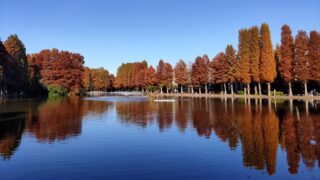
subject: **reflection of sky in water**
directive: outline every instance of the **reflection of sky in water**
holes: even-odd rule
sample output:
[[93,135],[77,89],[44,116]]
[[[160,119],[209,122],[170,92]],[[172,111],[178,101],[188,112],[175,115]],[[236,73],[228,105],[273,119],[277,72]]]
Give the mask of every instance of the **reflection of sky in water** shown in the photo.
[[[181,99],[173,103],[156,103],[145,98],[129,97],[111,97],[106,99],[102,98],[89,98],[90,100],[71,99],[54,102],[35,102],[31,101],[2,103],[0,113],[10,112],[11,121],[0,121],[0,155],[3,159],[0,163],[0,173],[2,178],[34,178],[36,173],[39,178],[133,178],[151,178],[155,176],[159,178],[190,178],[195,179],[228,178],[248,178],[263,179],[269,177],[280,178],[311,179],[320,175],[318,165],[320,157],[320,118],[319,105],[300,102],[294,102],[292,106],[287,102],[246,102],[242,100],[228,101],[217,99]],[[18,112],[15,119],[14,110]],[[21,119],[21,112],[25,114]]]

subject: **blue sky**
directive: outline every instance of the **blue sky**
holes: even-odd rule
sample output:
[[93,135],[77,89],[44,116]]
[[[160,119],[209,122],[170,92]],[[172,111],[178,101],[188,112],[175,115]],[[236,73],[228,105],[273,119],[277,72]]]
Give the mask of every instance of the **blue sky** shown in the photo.
[[320,30],[320,1],[314,0],[224,0],[85,0],[54,0],[50,1],[38,0],[0,0],[0,37],[3,42],[11,34],[16,33],[24,43],[27,49],[27,53],[34,53],[44,49],[56,48],[81,53],[85,58],[85,65],[91,67],[105,67],[112,73],[116,73],[117,67],[123,62],[132,62],[146,59],[154,67],[161,58],[173,65],[180,59],[190,62],[194,60],[196,56],[206,54],[211,58],[224,49],[227,44],[233,44],[236,48],[239,29],[256,25],[260,25],[264,22],[269,24],[274,45],[280,41],[280,28],[285,23],[290,25],[295,35],[300,28],[307,31],[314,30]]

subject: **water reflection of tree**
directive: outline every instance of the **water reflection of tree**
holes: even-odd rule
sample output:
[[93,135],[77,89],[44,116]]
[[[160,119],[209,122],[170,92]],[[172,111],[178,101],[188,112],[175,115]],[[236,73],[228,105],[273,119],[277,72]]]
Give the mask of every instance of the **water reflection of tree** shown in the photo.
[[155,111],[155,104],[151,102],[144,101],[130,102],[123,102],[119,101],[121,102],[115,102],[115,105],[117,113],[120,117],[120,121],[123,123],[131,124],[135,124],[142,127],[147,127],[148,123],[152,123],[154,121]]
[[32,118],[27,120],[27,126],[28,132],[34,134],[37,139],[51,142],[57,140],[63,140],[69,137],[78,135],[81,131],[81,118],[83,114],[81,111],[81,105],[78,99],[70,99],[66,100],[56,100],[51,102],[47,102],[42,104],[38,107],[38,111],[37,115],[32,117]]
[[70,99],[56,100],[50,102],[46,102],[42,104],[38,107],[37,115],[32,117],[27,120],[27,128],[29,132],[35,135],[37,139],[51,142],[57,140],[64,140],[69,137],[78,136],[81,132],[82,118],[89,113],[100,114],[107,110],[110,103],[101,101],[84,101],[78,98],[68,98]]
[[33,134],[38,139],[45,142],[51,142],[57,140],[65,140],[70,137],[76,136],[81,133],[81,122],[84,116],[90,113],[95,115],[103,113],[110,107],[111,103],[100,101],[85,101],[75,98],[73,99],[67,99],[44,102],[41,103],[33,100],[13,101],[1,101],[0,106],[1,106],[0,113],[1,113],[0,120],[0,156],[6,159],[10,158],[20,143],[23,132],[27,132]]
[[36,108],[36,105],[30,100],[24,100],[19,102],[12,100],[1,99],[0,102],[0,156],[1,156],[5,159],[10,159],[20,144],[22,135],[23,131],[24,133],[25,123],[25,118],[27,114],[28,111],[31,111]]
[[5,159],[10,159],[14,152],[20,144],[20,142],[22,134],[24,127],[24,119],[19,118],[17,119],[16,119],[8,121],[0,122],[0,156],[1,156]]
[[234,103],[233,100],[229,100],[224,99],[220,100],[207,100],[195,99],[192,103],[192,115],[193,125],[196,129],[199,135],[207,137],[211,137],[212,131],[224,142],[228,142],[231,149],[235,149],[237,146],[238,139],[240,139],[242,146],[243,158],[243,162],[245,166],[263,170],[265,167],[269,174],[275,173],[276,163],[276,156],[278,144],[279,127],[278,126],[279,122],[278,117],[274,110],[266,107],[251,106],[251,104],[244,101],[238,101]]
[[241,100],[211,99],[201,99],[197,98],[191,99],[182,99],[174,103],[156,103],[152,101],[140,102],[115,102],[115,107],[119,117],[123,123],[135,124],[142,127],[146,127],[150,124],[157,123],[161,131],[175,123],[182,133],[190,123],[199,135],[209,138],[213,132],[224,142],[228,142],[231,149],[236,149],[240,139],[242,149],[244,166],[261,170],[265,170],[271,175],[276,172],[276,164],[278,147],[279,143],[283,147],[287,154],[287,159],[290,173],[297,173],[300,161],[300,157],[308,168],[312,168],[320,158],[320,115],[317,111],[309,113],[298,108],[293,111],[293,108],[285,107],[281,114],[274,109],[271,102],[265,104],[256,99],[256,103]]

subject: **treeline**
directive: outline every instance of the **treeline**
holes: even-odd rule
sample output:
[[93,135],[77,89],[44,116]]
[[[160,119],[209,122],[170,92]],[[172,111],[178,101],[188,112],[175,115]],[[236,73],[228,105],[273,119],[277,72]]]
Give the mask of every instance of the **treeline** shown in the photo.
[[272,90],[283,91],[289,95],[305,93],[307,96],[309,92],[308,87],[319,90],[320,74],[320,33],[316,31],[307,32],[300,30],[294,38],[289,25],[283,25],[281,35],[281,44],[273,48],[269,26],[264,23],[260,27],[256,26],[239,30],[237,51],[232,45],[227,45],[224,51],[218,53],[212,60],[206,55],[196,57],[194,62],[188,65],[182,59],[173,67],[170,63],[160,60],[156,68],[149,66],[146,61],[130,63],[124,63],[118,68],[116,77],[103,68],[91,69],[84,66],[84,57],[79,54],[55,49],[43,50],[38,53],[26,55],[26,49],[17,35],[11,35],[4,43],[0,42],[0,96],[17,95],[46,95],[49,91],[49,96],[80,95],[88,91],[132,90],[170,92],[210,93],[217,91],[226,94],[253,94],[260,95],[265,94],[272,95]]
[[114,81],[113,75],[109,75],[108,71],[102,68],[92,69],[84,67],[84,57],[80,54],[67,51],[60,51],[56,49],[46,49],[34,54],[26,54],[26,49],[24,45],[17,35],[11,35],[3,44],[0,40],[0,97],[5,96],[5,97],[30,96],[45,96],[49,95],[51,97],[57,96],[76,95],[84,94],[85,91],[104,91],[111,87],[112,81]]
[[195,61],[189,66],[181,59],[173,68],[170,64],[160,60],[155,70],[152,66],[146,67],[146,62],[139,62],[123,64],[119,67],[115,81],[114,87],[117,89],[124,89],[129,90],[133,89],[140,90],[146,89],[152,91],[158,89],[161,93],[165,88],[167,92],[177,91],[194,93],[194,88],[199,93],[207,93],[209,91],[218,89],[225,94],[229,93],[233,95],[235,90],[239,93],[260,95],[265,94],[272,95],[271,89],[281,90],[292,96],[292,84],[296,85],[295,92],[300,94],[303,91],[299,88],[303,85],[305,95],[308,95],[308,83],[314,89],[319,88],[320,76],[320,34],[316,31],[311,31],[309,36],[305,31],[300,30],[294,38],[289,25],[283,25],[281,35],[281,45],[277,45],[275,49],[273,48],[269,26],[264,23],[260,27],[256,26],[239,30],[239,41],[237,50],[231,45],[227,45],[224,52],[219,52],[211,61],[207,55],[196,57]]

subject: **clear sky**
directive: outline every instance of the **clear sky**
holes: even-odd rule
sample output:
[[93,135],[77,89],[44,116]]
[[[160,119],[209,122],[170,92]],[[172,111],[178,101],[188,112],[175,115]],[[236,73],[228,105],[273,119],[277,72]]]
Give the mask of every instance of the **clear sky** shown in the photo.
[[44,49],[56,48],[81,53],[85,58],[85,65],[91,67],[105,67],[112,73],[116,72],[117,67],[123,62],[146,60],[155,67],[160,58],[174,65],[179,59],[183,59],[187,62],[191,62],[199,55],[208,54],[211,59],[228,44],[232,44],[237,47],[238,29],[255,25],[260,25],[264,22],[269,24],[272,34],[273,46],[280,41],[280,28],[285,23],[290,25],[295,35],[300,28],[307,31],[314,30],[320,31],[320,0],[314,0],[180,0],[0,0],[0,37],[3,42],[11,34],[16,33],[24,43],[27,49],[27,53],[34,53]]

